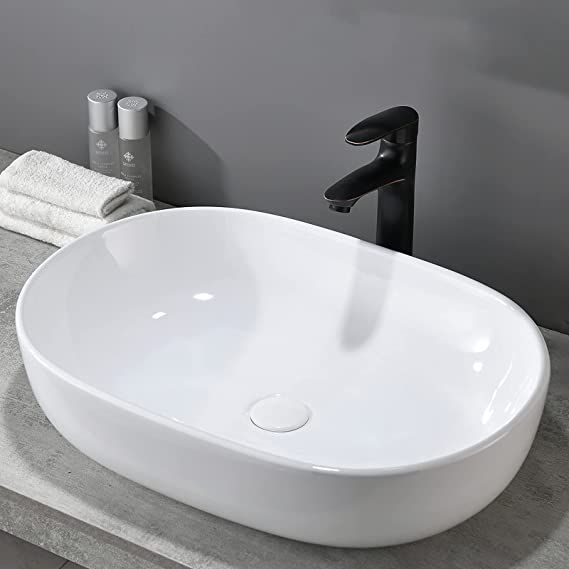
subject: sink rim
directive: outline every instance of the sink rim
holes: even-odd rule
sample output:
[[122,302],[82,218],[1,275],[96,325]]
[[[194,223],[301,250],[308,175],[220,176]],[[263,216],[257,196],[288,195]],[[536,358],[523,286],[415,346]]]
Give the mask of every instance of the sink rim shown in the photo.
[[[300,221],[273,214],[244,209],[205,206],[168,209],[151,212],[125,219],[84,235],[57,251],[36,268],[26,282],[19,295],[16,307],[16,329],[20,341],[36,360],[62,380],[85,392],[127,412],[135,414],[142,418],[230,451],[266,462],[304,471],[310,471],[335,476],[375,477],[399,475],[433,469],[461,461],[484,450],[506,435],[517,426],[539,401],[548,387],[550,372],[549,356],[545,342],[536,324],[515,302],[487,286],[461,274],[417,258],[398,253],[348,235]],[[313,464],[307,461],[285,457],[224,438],[195,426],[181,423],[84,382],[62,368],[41,353],[32,342],[25,329],[23,315],[25,298],[31,285],[55,257],[68,254],[78,242],[96,240],[98,236],[123,224],[138,223],[141,218],[150,215],[178,215],[187,211],[232,212],[242,215],[278,218],[279,223],[288,223],[313,234],[320,234],[329,239],[337,239],[354,246],[367,248],[383,255],[395,256],[401,262],[408,264],[419,264],[433,272],[451,276],[459,281],[488,292],[520,316],[530,328],[538,345],[540,375],[536,378],[533,390],[518,412],[496,431],[476,443],[446,454],[425,460],[401,465],[373,467],[339,467],[335,465]]]

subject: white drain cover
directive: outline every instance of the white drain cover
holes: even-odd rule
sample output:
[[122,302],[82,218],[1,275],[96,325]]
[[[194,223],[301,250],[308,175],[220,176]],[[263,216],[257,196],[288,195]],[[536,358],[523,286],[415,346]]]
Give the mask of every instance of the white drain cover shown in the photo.
[[256,426],[264,430],[275,432],[287,432],[296,430],[304,426],[308,421],[310,417],[310,410],[303,402],[278,394],[276,394],[265,398],[255,403],[250,410],[250,419]]

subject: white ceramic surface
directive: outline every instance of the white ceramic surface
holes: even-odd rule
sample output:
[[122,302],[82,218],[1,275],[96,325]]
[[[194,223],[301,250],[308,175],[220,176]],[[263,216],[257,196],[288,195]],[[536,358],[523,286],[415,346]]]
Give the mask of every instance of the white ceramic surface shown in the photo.
[[[538,328],[520,308],[489,288],[437,266],[301,222],[255,212],[217,208],[187,208],[156,212],[121,221],[81,238],[52,256],[34,272],[22,291],[17,306],[17,330],[27,372],[36,397],[52,424],[78,449],[105,466],[152,489],[209,512],[261,530],[304,541],[341,546],[368,547],[408,542],[445,530],[481,510],[507,486],[526,457],[540,420],[549,378],[549,356]],[[276,429],[260,429],[251,418],[251,408],[255,417]]]

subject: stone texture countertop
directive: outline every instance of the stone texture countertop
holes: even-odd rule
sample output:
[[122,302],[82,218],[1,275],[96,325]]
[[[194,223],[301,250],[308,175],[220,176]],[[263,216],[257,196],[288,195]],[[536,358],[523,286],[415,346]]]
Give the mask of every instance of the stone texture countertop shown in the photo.
[[[493,503],[470,520],[443,534],[409,545],[379,549],[353,550],[313,546],[275,537],[215,517],[150,491],[98,465],[67,443],[50,424],[34,399],[23,366],[16,337],[14,313],[17,296],[30,273],[56,249],[27,237],[0,229],[0,528],[90,569],[388,569],[565,569],[569,568],[569,336],[543,329],[552,360],[552,380],[541,426],[525,465],[506,491]],[[0,170],[14,158],[13,154],[0,151]]]

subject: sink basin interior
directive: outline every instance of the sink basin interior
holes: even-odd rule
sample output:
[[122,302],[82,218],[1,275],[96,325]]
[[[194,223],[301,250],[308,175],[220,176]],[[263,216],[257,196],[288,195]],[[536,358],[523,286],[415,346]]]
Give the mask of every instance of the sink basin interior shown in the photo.
[[[195,208],[190,221],[178,209],[119,222],[62,250],[50,261],[50,270],[39,269],[29,286],[22,314],[23,331],[40,357],[89,389],[95,389],[151,413],[249,449],[327,469],[361,469],[402,468],[459,453],[496,435],[527,405],[538,386],[543,363],[542,343],[534,341],[538,331],[525,314],[510,301],[473,281],[423,262],[324,229],[250,212],[230,216],[221,208]],[[270,432],[257,428],[248,413],[257,400],[278,393],[307,405],[311,418],[299,429],[289,432]]]

